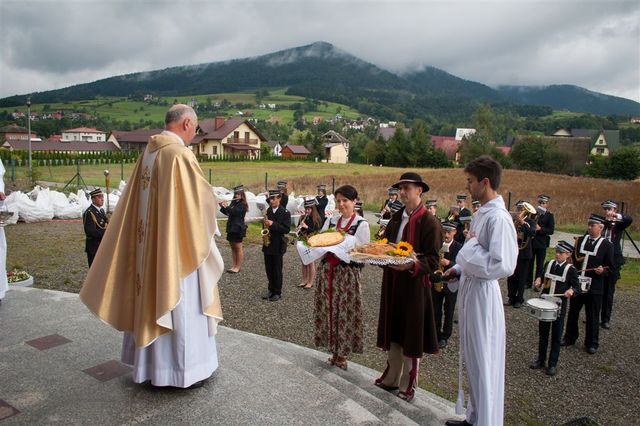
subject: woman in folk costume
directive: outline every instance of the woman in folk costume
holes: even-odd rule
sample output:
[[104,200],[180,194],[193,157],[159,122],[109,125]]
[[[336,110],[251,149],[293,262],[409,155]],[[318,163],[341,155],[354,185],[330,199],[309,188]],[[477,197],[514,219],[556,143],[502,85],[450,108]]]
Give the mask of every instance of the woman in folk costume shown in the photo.
[[215,243],[217,201],[193,153],[187,146],[194,137],[197,126],[197,116],[190,106],[179,104],[167,111],[165,131],[150,138],[144,153],[140,156],[111,220],[80,293],[82,302],[105,322],[124,333],[122,362],[133,365],[133,382],[140,383],[150,380],[154,386],[197,387],[217,369],[218,362],[215,338],[218,323],[222,318],[217,282],[223,273],[223,262]]
[[[322,228],[323,223],[317,210],[317,202],[315,198],[304,201],[305,215],[301,217],[297,229],[299,236],[303,237],[307,237],[318,231]],[[306,289],[312,288],[316,277],[316,265],[314,261],[307,265],[302,264],[302,272],[303,282],[298,286]]]
[[224,202],[220,203],[220,211],[224,214],[228,216],[227,226],[226,227],[227,241],[229,241],[232,251],[232,267],[226,271],[232,273],[238,273],[242,266],[244,259],[243,246],[242,242],[246,234],[247,226],[245,222],[245,217],[248,210],[248,206],[243,185],[234,187],[234,197],[231,203]]
[[[340,261],[333,253],[328,253],[321,261],[321,269],[316,279],[315,304],[314,310],[315,324],[315,342],[316,346],[326,347],[332,354],[329,363],[343,369],[347,370],[347,357],[352,353],[363,353],[363,319],[361,293],[361,265]],[[336,204],[340,214],[327,219],[322,230],[333,229],[355,236],[358,246],[370,242],[370,231],[368,222],[355,212],[355,201],[358,196],[357,190],[351,185],[344,185],[335,190]]]
[[442,245],[442,230],[439,222],[432,214],[428,212],[421,199],[422,194],[430,189],[418,173],[408,172],[402,175],[394,187],[399,189],[400,198],[405,207],[393,215],[385,230],[384,236],[390,242],[396,243],[403,241],[412,245],[417,256],[414,262],[401,265],[392,265],[384,268],[377,334],[377,346],[387,352],[386,370],[375,382],[377,386],[390,392],[399,391],[397,396],[409,402],[414,398],[418,377],[420,360],[424,353],[433,354],[438,353],[438,343],[429,277],[438,267],[440,249]]
[[[6,237],[4,231],[4,227],[0,227],[0,303],[5,296],[8,289],[8,284],[6,266],[6,258],[7,250]],[[6,198],[4,184],[4,179],[5,169],[1,159],[0,162],[0,202],[3,206]]]
[[445,423],[449,426],[457,425],[500,426],[504,421],[504,386],[506,333],[502,297],[498,280],[514,274],[518,254],[517,237],[511,214],[506,210],[504,200],[497,192],[500,183],[502,169],[499,163],[487,156],[481,156],[469,163],[464,170],[467,181],[467,189],[473,198],[480,201],[481,207],[473,218],[466,240],[456,259],[457,263],[442,276],[445,281],[459,278],[458,302],[460,347],[459,370],[459,390],[455,413],[462,414],[464,401],[462,385],[463,359],[468,376],[470,396],[465,420],[450,420]]

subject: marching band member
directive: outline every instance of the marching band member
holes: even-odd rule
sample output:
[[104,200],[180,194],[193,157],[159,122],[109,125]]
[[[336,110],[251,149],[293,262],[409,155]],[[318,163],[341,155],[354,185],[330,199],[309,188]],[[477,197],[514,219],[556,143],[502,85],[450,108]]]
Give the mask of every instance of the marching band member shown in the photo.
[[325,211],[328,204],[328,198],[326,194],[326,185],[321,184],[317,186],[317,196],[315,197],[317,201],[317,209],[321,219],[324,223],[325,217]]
[[[350,353],[363,353],[363,319],[361,289],[361,265],[353,263],[345,263],[331,253],[327,253],[321,260],[321,269],[316,278],[316,288],[314,300],[315,333],[314,340],[317,347],[326,347],[332,354],[329,363],[342,369],[347,370],[347,358]],[[358,196],[357,190],[351,185],[344,185],[335,190],[336,205],[340,214],[327,219],[322,230],[333,229],[355,236],[358,246],[370,242],[370,230],[368,222],[355,212],[355,201]]]
[[219,203],[220,207],[220,211],[228,217],[226,228],[227,240],[230,244],[232,251],[232,267],[226,271],[232,273],[238,273],[242,266],[244,258],[243,247],[243,239],[246,235],[247,226],[245,222],[245,217],[248,210],[248,206],[243,185],[239,185],[233,188],[234,193],[232,203],[224,202]]
[[429,199],[431,200],[426,200],[425,205],[428,212],[431,213],[434,217],[440,221],[437,214],[437,200],[435,199]]
[[359,216],[364,217],[363,204],[363,202],[362,201],[358,199],[355,203],[354,208],[355,211]]
[[[541,276],[547,248],[550,246],[550,235],[554,234],[555,224],[554,215],[548,209],[548,204],[551,198],[541,193],[538,197],[538,206],[536,209],[538,213],[536,218],[535,235],[531,243],[534,257],[530,264],[529,271],[527,278],[531,280],[532,276],[539,277]],[[531,284],[530,280],[527,284]],[[535,271],[534,269],[535,262]]]
[[[317,210],[317,201],[315,197],[304,201],[305,215],[301,217],[296,230],[299,236],[307,237],[321,229],[323,225],[323,222]],[[302,272],[303,282],[298,286],[308,290],[313,287],[316,275],[316,266],[315,262],[312,262],[308,265],[302,264]]]
[[268,204],[266,216],[263,221],[263,225],[269,232],[267,237],[269,242],[268,245],[263,244],[262,251],[263,251],[266,274],[268,279],[268,290],[261,298],[271,301],[277,301],[281,299],[282,285],[283,277],[282,273],[283,265],[283,257],[287,247],[287,242],[286,235],[290,232],[291,222],[290,213],[280,204],[281,198],[281,192],[278,188],[274,190],[269,190],[268,197]]
[[90,192],[90,195],[92,204],[83,212],[83,225],[86,238],[85,250],[87,254],[89,268],[91,267],[108,225],[109,219],[103,208],[104,202],[104,194],[99,187]]
[[527,277],[529,270],[529,265],[532,260],[533,256],[531,241],[535,234],[535,222],[525,215],[524,200],[519,200],[516,204],[516,211],[518,214],[514,219],[514,224],[516,228],[518,240],[518,254],[516,268],[514,272],[508,279],[508,300],[503,304],[519,309],[524,301],[524,294],[525,284],[528,282]]
[[580,310],[585,306],[586,325],[584,345],[589,354],[596,354],[599,344],[599,320],[605,279],[612,273],[614,265],[614,251],[612,243],[601,236],[606,218],[592,213],[588,221],[588,233],[577,240],[573,256],[573,263],[579,270],[581,280],[591,281],[588,290],[572,298],[569,304],[568,319],[565,333],[561,346],[569,346],[574,344],[579,336],[578,321]]
[[479,209],[481,206],[480,202],[477,200],[473,200],[472,203],[472,214],[475,215],[475,214]]
[[608,200],[600,204],[603,208],[606,221],[604,227],[603,236],[613,244],[614,254],[614,268],[605,281],[604,285],[601,318],[601,326],[606,329],[610,329],[610,322],[616,282],[620,277],[620,271],[625,262],[621,246],[620,241],[625,229],[629,227],[633,221],[632,217],[617,212],[618,204],[614,201]]
[[398,189],[391,187],[388,190],[388,198],[385,202],[380,212],[382,219],[388,219],[392,216],[391,209],[391,205],[398,200]]
[[377,346],[387,352],[387,363],[384,373],[375,381],[375,385],[391,393],[399,389],[398,397],[410,402],[415,394],[418,378],[420,360],[424,354],[435,354],[439,351],[431,294],[428,283],[429,275],[438,268],[439,251],[442,245],[442,234],[439,221],[429,213],[422,203],[421,196],[428,191],[429,187],[417,173],[405,172],[393,186],[399,189],[399,196],[405,207],[392,216],[384,234],[388,241],[397,243],[403,241],[412,245],[417,257],[413,262],[401,265],[391,265],[384,267],[377,335]]
[[280,192],[281,194],[280,205],[284,207],[285,210],[287,210],[288,203],[289,199],[287,183],[287,181],[278,181],[277,184],[277,188]]
[[[442,281],[442,273],[455,265],[456,256],[463,245],[453,239],[456,233],[457,224],[452,222],[443,222],[442,227],[444,236],[444,240],[440,251],[439,270],[434,273],[430,274],[430,280],[432,284],[432,296],[438,340],[438,344],[440,348],[446,347],[448,340],[452,333],[453,323],[453,319],[457,296],[457,283],[446,283]],[[444,326],[442,323],[443,305],[444,303]]]
[[464,232],[465,228],[464,222],[459,219],[464,217],[465,218],[473,216],[471,212],[466,206],[466,202],[467,194],[457,194],[456,197],[456,203],[459,210],[454,220],[456,221],[458,225],[456,234],[455,238],[459,243],[464,244],[465,240]]
[[[549,355],[546,374],[551,376],[556,375],[562,334],[568,299],[580,292],[578,274],[574,266],[568,261],[575,248],[571,244],[565,241],[559,241],[555,248],[555,260],[551,260],[546,263],[534,283],[535,287],[541,289],[543,294],[563,294],[562,304],[557,318],[554,322],[539,321],[539,335],[538,358],[530,366],[531,370],[544,368],[546,359],[550,330],[551,332],[551,349]],[[543,286],[542,282],[550,282]]]

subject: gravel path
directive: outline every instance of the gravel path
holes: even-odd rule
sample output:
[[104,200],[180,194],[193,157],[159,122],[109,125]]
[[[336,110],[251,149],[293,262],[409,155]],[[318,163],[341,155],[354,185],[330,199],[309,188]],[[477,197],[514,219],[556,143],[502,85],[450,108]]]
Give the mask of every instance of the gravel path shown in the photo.
[[[537,356],[537,322],[526,315],[523,309],[506,308],[507,338],[506,392],[505,411],[507,424],[560,424],[579,417],[590,417],[601,424],[612,425],[638,424],[633,415],[640,410],[640,395],[638,391],[640,358],[638,343],[640,316],[640,286],[617,291],[611,330],[601,330],[601,345],[597,354],[592,356],[582,350],[580,338],[576,346],[562,349],[556,377],[548,377],[541,371],[529,370],[528,365]],[[263,301],[260,297],[267,287],[260,245],[247,244],[246,249],[246,262],[240,274],[224,274],[220,283],[222,303],[226,326],[313,347],[313,291],[296,288],[301,279],[300,262],[295,251],[290,249],[285,256],[283,299],[277,302]],[[37,287],[77,292],[87,269],[81,223],[65,221],[15,225],[6,228],[9,251],[7,266],[19,265],[34,274]],[[453,401],[457,391],[458,336],[455,330],[448,346],[439,355],[429,356],[422,360],[420,386]],[[353,356],[351,360],[381,371],[385,358],[384,353],[374,347],[382,270],[368,265],[363,271],[363,298],[365,317],[365,353]],[[226,241],[218,240],[226,264],[230,265],[230,250]]]

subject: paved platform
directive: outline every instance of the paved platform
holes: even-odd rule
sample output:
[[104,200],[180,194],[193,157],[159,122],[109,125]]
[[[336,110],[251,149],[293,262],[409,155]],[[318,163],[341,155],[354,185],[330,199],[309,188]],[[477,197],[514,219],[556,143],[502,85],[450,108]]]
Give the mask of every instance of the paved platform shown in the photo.
[[192,390],[160,389],[133,383],[129,374],[130,368],[119,362],[122,335],[98,319],[84,307],[76,294],[29,288],[12,288],[0,305],[0,421],[3,425],[60,423],[101,425],[128,424],[331,424],[405,424],[442,425],[445,419],[454,417],[454,404],[420,389],[411,404],[372,385],[378,372],[353,363],[344,371],[328,365],[324,353],[266,337],[221,327],[217,339],[220,367],[202,388]]

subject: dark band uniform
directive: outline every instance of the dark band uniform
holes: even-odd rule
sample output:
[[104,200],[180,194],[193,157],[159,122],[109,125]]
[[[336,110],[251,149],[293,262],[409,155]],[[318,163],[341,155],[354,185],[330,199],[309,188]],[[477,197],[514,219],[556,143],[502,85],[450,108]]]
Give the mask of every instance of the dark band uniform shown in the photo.
[[[606,220],[604,225],[603,236],[613,244],[614,256],[614,267],[613,272],[609,275],[604,284],[601,317],[602,324],[607,327],[611,317],[616,282],[620,277],[620,271],[625,262],[620,242],[625,230],[632,224],[633,220],[630,216],[618,213],[616,221],[612,221]],[[602,203],[603,207],[608,207],[617,208],[617,203],[610,200]]]
[[[461,244],[464,244],[466,238],[464,234],[465,226],[465,222],[460,219],[463,218],[468,218],[472,217],[472,212],[468,208],[464,207],[464,208],[460,209],[459,213],[455,221],[457,224],[457,231],[454,239]],[[466,200],[467,196],[463,194],[461,195],[457,195],[457,200]]]
[[[530,282],[532,276],[539,277],[543,274],[543,266],[547,249],[550,245],[550,236],[555,232],[555,221],[553,213],[547,210],[543,211],[538,207],[538,214],[536,220],[541,229],[536,232],[532,241],[532,245],[534,260],[530,265],[530,272],[528,275]],[[538,200],[549,201],[551,198],[545,195],[540,195]],[[535,271],[533,271],[534,267],[535,262]]]
[[287,186],[287,182],[285,181],[280,181],[277,183],[277,187],[280,192],[281,198],[280,204],[286,211],[288,205],[289,197],[288,195],[284,193],[285,190]]
[[317,190],[318,188],[318,192],[322,191],[323,193],[324,194],[320,195],[319,194],[315,197],[317,201],[317,209],[321,219],[324,223],[325,217],[325,211],[328,204],[328,198],[326,194],[326,185],[318,185]]
[[[584,273],[584,276],[591,278],[591,284],[588,292],[580,294],[570,300],[564,343],[568,345],[573,345],[579,336],[578,321],[580,310],[585,306],[586,325],[584,345],[588,349],[597,349],[599,345],[599,320],[605,281],[611,272],[614,265],[613,254],[613,245],[601,236],[594,240],[585,235],[578,239],[573,255],[574,264],[579,270],[586,269],[591,269],[601,266],[606,267],[601,275],[592,270]],[[577,256],[583,257],[585,252],[592,252],[596,253],[578,260]]]
[[241,242],[246,235],[247,226],[245,222],[245,216],[247,212],[247,207],[242,201],[234,198],[226,208],[221,206],[220,211],[224,214],[228,216],[228,220],[226,226],[227,240],[230,242]]
[[517,234],[519,251],[517,261],[516,268],[513,274],[507,279],[508,287],[508,304],[513,304],[517,307],[524,302],[524,292],[525,286],[528,282],[527,276],[530,264],[533,258],[533,253],[531,241],[535,235],[535,222],[528,217],[524,219],[524,223],[518,226],[516,230]]
[[[275,212],[270,206],[267,206],[267,218],[273,222],[269,228],[269,238],[270,244],[267,246],[263,245],[262,251],[264,256],[265,268],[268,280],[269,298],[275,295],[281,295],[283,277],[282,273],[283,265],[283,257],[287,247],[287,236],[291,227],[291,217],[289,212],[280,204]],[[281,194],[278,190],[271,190],[269,193],[270,197]]]
[[[438,283],[442,282],[442,274],[431,273],[430,277],[435,319],[438,337],[439,346],[443,347],[452,334],[454,312],[457,299],[457,288],[451,290],[448,283],[443,283],[442,291],[436,291]],[[463,245],[453,239],[443,256],[443,257],[451,262],[448,266],[443,267],[443,273],[455,265],[457,254]],[[448,225],[450,230],[455,229],[456,224],[451,222],[445,222],[442,227],[446,230]],[[444,304],[444,325],[442,324],[443,306]],[[443,249],[447,243],[443,242]]]
[[[539,332],[538,361],[541,365],[545,364],[550,332],[551,330],[551,347],[548,360],[548,368],[556,367],[559,358],[562,334],[567,307],[567,299],[562,296],[562,305],[557,319],[553,322],[543,321],[539,321]],[[580,289],[577,270],[568,260],[561,264],[554,260],[550,260],[545,264],[541,275],[538,276],[544,284],[542,290],[542,294],[550,294],[551,288],[551,281],[545,282],[546,275],[549,279],[557,278],[553,294],[565,293],[568,289],[573,289],[575,298],[579,293]],[[558,246],[564,243],[566,252],[573,252],[573,247],[568,243],[561,241]]]
[[106,229],[108,222],[108,218],[103,208],[98,208],[93,204],[87,208],[83,214],[83,219],[84,231],[86,235],[86,239],[85,250],[87,254],[88,261],[88,265],[91,266]]

